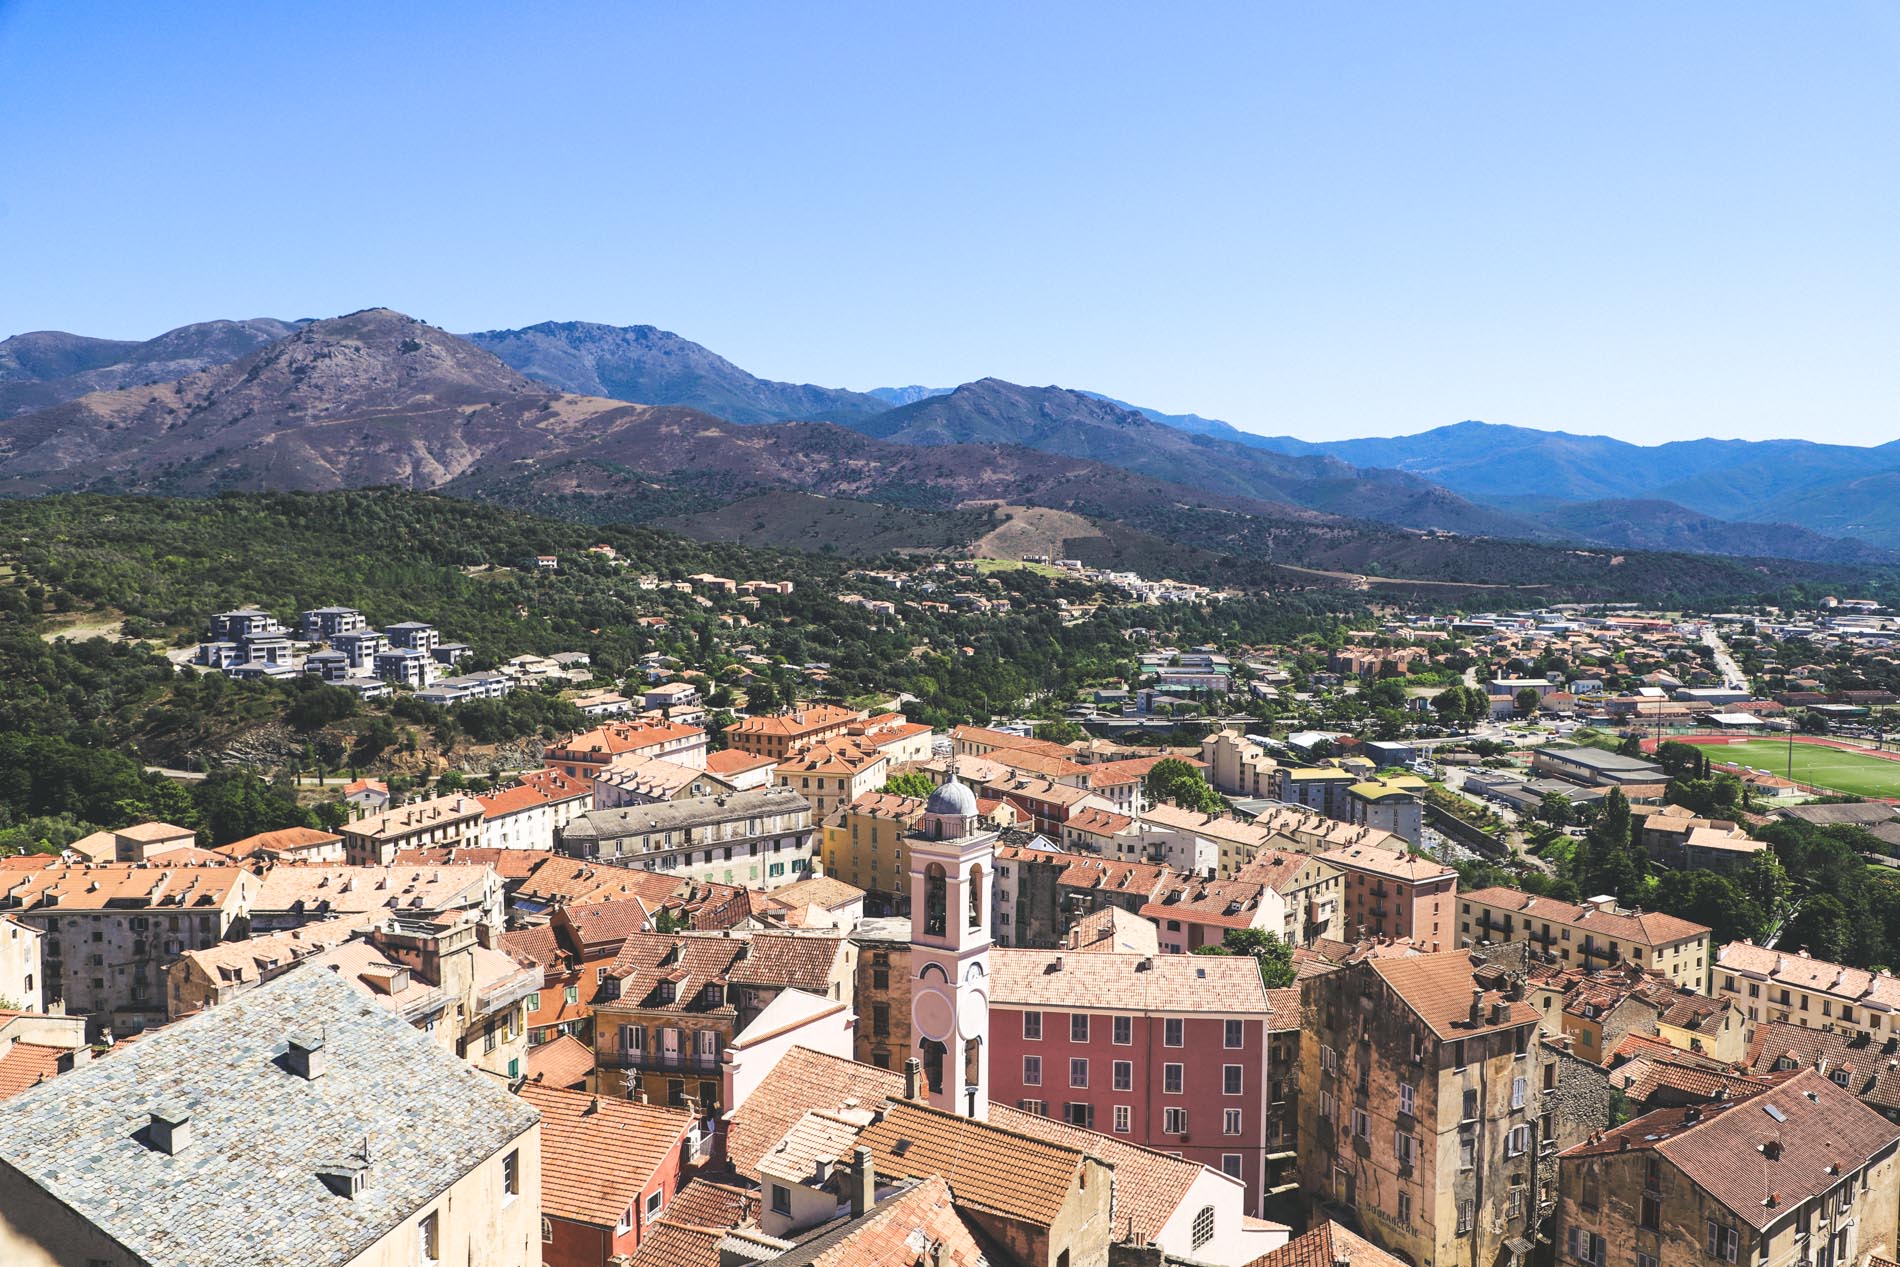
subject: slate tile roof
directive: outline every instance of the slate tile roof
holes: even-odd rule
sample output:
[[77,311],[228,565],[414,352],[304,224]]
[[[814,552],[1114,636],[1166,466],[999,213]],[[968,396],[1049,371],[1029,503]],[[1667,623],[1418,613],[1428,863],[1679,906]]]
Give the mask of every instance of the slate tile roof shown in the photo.
[[[1819,1196],[1839,1183],[1839,1175],[1860,1167],[1878,1152],[1900,1142],[1900,1129],[1816,1071],[1808,1070],[1745,1099],[1651,1113],[1562,1152],[1560,1160],[1630,1149],[1654,1149],[1721,1205],[1758,1230],[1781,1217],[1786,1208]],[[1770,1158],[1762,1149],[1769,1142],[1779,1142],[1779,1156]]]
[[392,857],[393,866],[489,866],[505,881],[516,882],[526,878],[549,859],[549,854],[539,850],[507,849],[484,847],[434,847],[400,849]]
[[543,1214],[610,1229],[637,1203],[640,1195],[670,1158],[677,1159],[684,1139],[693,1122],[692,1112],[569,1090],[530,1081],[521,1085],[519,1096],[540,1111],[542,1155],[541,1192]]
[[[537,1126],[537,1110],[328,972],[304,967],[226,1004],[152,1033],[138,1043],[0,1103],[0,1159],[145,1261],[176,1267],[323,1267],[350,1262],[461,1177]],[[175,1156],[156,1151],[142,1141],[153,1110],[178,1107],[190,1114],[191,1143]],[[316,1080],[292,1075],[279,1062],[289,1035],[321,1034],[330,1068]],[[372,1161],[368,1187],[354,1199],[338,1199],[318,1177],[318,1169],[359,1159],[367,1137]]]
[[1085,1155],[1080,1149],[1050,1142],[992,1123],[980,1122],[909,1101],[892,1102],[881,1120],[868,1127],[859,1137],[859,1144],[871,1150],[878,1175],[924,1179],[939,1175],[948,1181],[960,1204],[991,1211],[1038,1226],[1052,1225],[1079,1181]]

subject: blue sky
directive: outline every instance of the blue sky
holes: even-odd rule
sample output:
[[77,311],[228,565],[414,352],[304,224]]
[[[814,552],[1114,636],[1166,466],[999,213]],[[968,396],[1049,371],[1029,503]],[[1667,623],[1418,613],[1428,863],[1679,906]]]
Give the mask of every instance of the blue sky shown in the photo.
[[763,375],[857,388],[982,377],[1073,386],[1308,439],[1413,431],[1466,418],[1657,440],[1705,435],[1885,442],[1900,427],[1900,6],[1886,0],[1813,5],[1017,4],[111,4],[0,1],[0,334],[51,327],[128,338],[215,316],[324,316],[382,303],[457,331],[567,319],[664,325]]

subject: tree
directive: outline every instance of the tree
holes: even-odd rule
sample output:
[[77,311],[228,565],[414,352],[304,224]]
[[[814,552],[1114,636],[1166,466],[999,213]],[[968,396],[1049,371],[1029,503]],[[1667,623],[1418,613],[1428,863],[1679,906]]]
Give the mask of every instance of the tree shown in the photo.
[[1516,709],[1522,715],[1529,716],[1535,712],[1542,697],[1536,689],[1531,687],[1526,687],[1517,691],[1513,698]]
[[1217,814],[1225,810],[1225,802],[1196,769],[1178,758],[1164,758],[1156,763],[1144,778],[1144,791],[1152,803],[1165,802],[1202,813]]
[[1709,926],[1717,944],[1739,939],[1760,937],[1766,926],[1764,913],[1742,888],[1725,876],[1710,871],[1675,871],[1664,875],[1657,887],[1655,900],[1658,908],[1670,914]]
[[1194,953],[1212,955],[1250,955],[1256,960],[1264,985],[1269,988],[1284,988],[1294,984],[1295,974],[1292,962],[1292,948],[1273,933],[1260,929],[1227,929],[1221,944],[1198,947]]
[[928,798],[935,789],[935,785],[927,775],[920,771],[906,771],[889,777],[881,789],[883,793],[919,798]]
[[1562,827],[1570,824],[1574,817],[1574,806],[1569,797],[1559,792],[1551,791],[1543,794],[1537,812],[1538,818],[1557,827]]
[[1574,879],[1587,894],[1608,894],[1619,897],[1640,894],[1647,878],[1647,855],[1634,843],[1629,802],[1620,789],[1612,788],[1604,798],[1595,819],[1585,834],[1583,846],[1578,850],[1574,867]]

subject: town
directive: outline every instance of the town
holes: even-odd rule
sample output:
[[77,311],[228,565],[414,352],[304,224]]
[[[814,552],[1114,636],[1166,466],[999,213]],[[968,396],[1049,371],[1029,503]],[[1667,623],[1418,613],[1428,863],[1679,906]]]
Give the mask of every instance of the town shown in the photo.
[[[1803,881],[1829,866],[1900,867],[1900,780],[1852,797],[1829,785],[1882,773],[1893,615],[1872,604],[1828,602],[1809,612],[1663,613],[1577,605],[1525,611],[1388,614],[1317,644],[1173,646],[1164,614],[1130,632],[1133,676],[1090,687],[1036,718],[947,726],[819,698],[711,712],[689,667],[649,661],[638,698],[599,686],[585,653],[514,657],[495,670],[444,677],[468,651],[413,619],[374,630],[356,608],[221,611],[178,669],[246,680],[307,676],[363,697],[451,704],[527,688],[565,692],[595,723],[543,743],[539,765],[476,790],[362,776],[318,787],[334,826],[278,828],[227,841],[162,821],[133,821],[0,862],[0,1199],[13,1235],[43,1247],[123,1246],[140,1261],[220,1263],[243,1237],[321,1235],[329,1261],[530,1262],[597,1267],[875,1261],[895,1242],[931,1261],[1090,1264],[1486,1263],[1854,1260],[1900,1233],[1900,1092],[1887,1075],[1900,1039],[1900,990],[1871,946],[1835,929],[1837,895]],[[1802,780],[1769,770],[1774,746],[1803,752]]]

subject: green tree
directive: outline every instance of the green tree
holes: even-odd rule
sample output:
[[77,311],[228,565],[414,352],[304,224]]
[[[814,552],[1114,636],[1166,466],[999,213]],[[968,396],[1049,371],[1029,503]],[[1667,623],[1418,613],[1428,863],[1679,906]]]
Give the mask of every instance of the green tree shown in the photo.
[[918,798],[928,798],[934,790],[936,786],[924,772],[912,770],[891,776],[883,786],[881,790],[886,793]]
[[1535,688],[1525,687],[1516,692],[1513,698],[1516,709],[1522,715],[1528,716],[1535,713],[1542,696]]
[[1209,814],[1220,814],[1225,808],[1225,803],[1197,769],[1176,758],[1164,758],[1151,767],[1144,779],[1144,792],[1153,803],[1171,803],[1186,809]]
[[1228,929],[1220,944],[1199,947],[1194,953],[1214,955],[1249,955],[1256,960],[1264,984],[1269,988],[1283,988],[1293,985],[1295,978],[1291,947],[1274,934],[1264,929]]
[[1552,791],[1543,794],[1537,812],[1537,818],[1559,828],[1568,825],[1574,820],[1574,803],[1563,793]]

